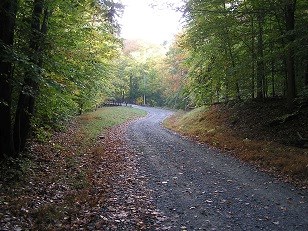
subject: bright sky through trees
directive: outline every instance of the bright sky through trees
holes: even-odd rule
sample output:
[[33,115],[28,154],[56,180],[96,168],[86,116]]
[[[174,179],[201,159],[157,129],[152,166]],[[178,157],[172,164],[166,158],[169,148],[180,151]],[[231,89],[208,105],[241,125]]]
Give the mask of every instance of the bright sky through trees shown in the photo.
[[[167,3],[172,3],[178,6],[182,0],[155,1],[151,0],[123,0],[121,1],[125,6],[123,17],[119,20],[122,27],[122,37],[126,39],[138,39],[153,43],[161,44],[166,41],[170,43],[176,33],[180,31],[181,27],[181,13],[174,10],[169,7],[163,6]],[[155,4],[156,1],[157,7],[151,7],[150,4]]]

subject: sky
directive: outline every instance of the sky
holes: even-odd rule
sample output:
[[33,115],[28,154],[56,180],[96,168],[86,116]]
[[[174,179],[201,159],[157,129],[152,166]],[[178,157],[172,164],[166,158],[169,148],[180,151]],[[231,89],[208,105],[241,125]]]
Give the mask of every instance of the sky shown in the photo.
[[[173,39],[174,35],[178,33],[181,29],[181,13],[166,7],[157,7],[153,8],[148,4],[156,2],[152,0],[120,0],[125,6],[124,12],[122,18],[119,20],[122,28],[121,31],[121,36],[126,39],[136,39],[143,40],[147,42],[158,44],[162,44],[166,41],[170,44]],[[180,4],[182,0],[167,0],[175,4]],[[167,1],[156,1],[157,2],[162,3]]]

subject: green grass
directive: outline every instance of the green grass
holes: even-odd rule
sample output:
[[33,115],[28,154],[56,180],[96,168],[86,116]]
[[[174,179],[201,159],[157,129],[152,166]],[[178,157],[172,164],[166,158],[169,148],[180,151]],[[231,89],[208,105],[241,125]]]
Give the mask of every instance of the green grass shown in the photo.
[[129,107],[105,107],[99,109],[96,111],[89,113],[87,113],[79,117],[81,125],[83,126],[83,132],[86,138],[90,140],[98,137],[99,135],[104,133],[107,129],[111,127],[116,126],[132,119],[145,116],[147,114],[144,110],[136,109]]

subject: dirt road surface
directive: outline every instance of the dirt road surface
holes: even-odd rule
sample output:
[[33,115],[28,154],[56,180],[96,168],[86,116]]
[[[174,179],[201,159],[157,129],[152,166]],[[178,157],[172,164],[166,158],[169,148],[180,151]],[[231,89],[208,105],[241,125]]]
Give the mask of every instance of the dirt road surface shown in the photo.
[[308,230],[308,222],[307,189],[299,189],[289,184],[282,182],[250,165],[236,159],[215,149],[180,136],[164,128],[161,123],[171,112],[166,110],[143,107],[139,107],[148,112],[148,116],[133,123],[127,128],[127,138],[129,145],[138,156],[139,173],[147,178],[147,186],[152,193],[153,201],[157,209],[168,218],[160,220],[162,229],[171,230],[303,230]]

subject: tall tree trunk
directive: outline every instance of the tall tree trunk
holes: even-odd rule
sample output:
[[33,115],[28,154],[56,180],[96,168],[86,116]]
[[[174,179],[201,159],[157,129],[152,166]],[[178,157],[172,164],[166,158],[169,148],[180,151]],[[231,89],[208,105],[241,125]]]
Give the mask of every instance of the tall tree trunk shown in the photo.
[[[233,70],[235,70],[236,64],[235,65],[235,60],[232,50],[231,46],[228,41],[227,45],[228,43],[228,49],[232,65]],[[240,89],[239,83],[238,79],[236,79],[235,84],[236,96],[237,100],[241,100]]]
[[239,81],[237,80],[235,85],[236,89],[237,100],[241,100],[241,96],[240,91]]
[[268,79],[266,78],[265,77],[263,83],[264,81],[264,88],[263,86],[264,93],[264,97],[267,98],[268,96],[268,88],[269,84],[268,83]]
[[272,93],[272,97],[275,97],[276,96],[275,85],[275,67],[274,60],[272,57],[271,62],[271,77]]
[[[225,85],[225,94],[224,99],[225,97],[225,102],[228,102],[229,100],[229,76],[226,74],[225,78],[227,79],[224,81]],[[227,70],[225,70],[225,73],[227,73]]]
[[[19,152],[24,150],[31,126],[31,120],[34,113],[35,104],[35,100],[37,96],[39,88],[39,84],[37,80],[42,73],[39,71],[29,70],[25,72],[25,77],[22,91],[20,93],[17,108],[15,120],[14,135],[14,139],[15,149]],[[42,58],[44,39],[45,35],[47,31],[47,27],[48,11],[44,9],[44,0],[35,0],[34,3],[31,26],[32,30],[31,37],[29,42],[29,46],[31,51],[30,58],[31,62],[35,65],[40,69],[42,66]]]
[[133,79],[131,78],[133,78],[131,74],[129,76],[129,103],[132,104],[133,104]]
[[[229,37],[229,31],[227,30],[226,29],[225,34],[227,39],[226,46],[227,44],[227,48],[225,50],[226,55],[229,56],[231,63],[233,71],[234,73],[235,71],[236,66],[235,59],[230,42]],[[235,84],[236,98],[239,100],[241,100],[240,89],[239,83],[238,79],[236,79]]]
[[14,155],[14,148],[12,134],[11,111],[12,92],[12,88],[11,84],[13,75],[13,64],[11,60],[8,48],[12,48],[14,41],[14,33],[16,17],[17,7],[17,0],[1,0],[0,7],[0,122],[0,158]]
[[306,67],[305,68],[304,81],[304,85],[307,90],[308,88],[308,60],[306,60],[305,63]]
[[264,60],[264,56],[263,51],[264,53],[263,36],[263,31],[264,17],[264,13],[261,9],[260,11],[257,15],[258,25],[257,47],[257,56],[258,54],[257,61],[257,98],[262,99],[260,98],[264,98],[264,87],[265,73]]
[[221,80],[221,76],[219,76],[219,79],[218,84],[217,82],[215,87],[216,89],[216,93],[217,101],[219,104],[220,100],[220,93],[221,87],[220,83],[223,82]]
[[288,106],[292,106],[294,98],[296,97],[296,93],[295,72],[295,68],[294,66],[295,64],[293,43],[295,39],[294,31],[295,25],[295,14],[296,0],[284,0],[286,1],[285,6],[285,17],[287,41],[286,61],[287,83],[287,96]]
[[[272,97],[275,97],[276,96],[275,83],[275,61],[274,56],[275,44],[276,43],[272,42],[270,44],[270,53],[271,57],[270,62],[271,80],[270,78],[271,84],[271,89]],[[274,28],[272,24],[270,26],[271,30],[274,30]]]
[[287,96],[287,81],[288,77],[287,68],[286,69],[287,65],[286,57],[284,57],[283,62],[284,66],[283,64],[284,68],[283,66],[283,72],[284,76],[282,77],[284,77],[283,86],[283,97],[286,98]]
[[[235,58],[232,49],[231,38],[230,40],[229,32],[228,28],[224,28],[224,34],[226,39],[227,49],[228,50],[225,50],[226,55],[229,56],[232,65],[233,71],[234,73],[235,71],[236,64],[235,62]],[[238,79],[236,79],[235,84],[236,98],[241,101],[240,88]],[[226,10],[227,6],[226,5],[226,0],[225,2],[224,0],[223,5],[224,10]]]
[[255,64],[256,60],[255,49],[255,34],[254,23],[254,19],[252,15],[251,18],[251,31],[252,35],[251,36],[251,57],[252,61],[251,72],[251,98],[254,99],[255,97]]

